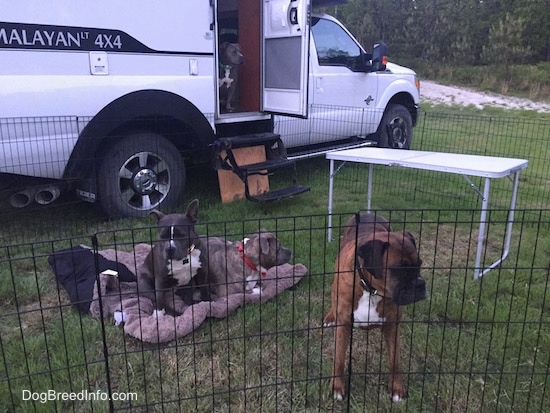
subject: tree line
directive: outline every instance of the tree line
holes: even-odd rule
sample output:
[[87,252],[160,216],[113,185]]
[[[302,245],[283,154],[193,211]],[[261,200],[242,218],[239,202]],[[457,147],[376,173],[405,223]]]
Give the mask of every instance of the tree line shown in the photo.
[[541,62],[550,62],[550,0],[349,0],[348,4],[326,8],[328,12],[343,21],[363,45],[368,48],[373,42],[381,40],[390,46],[391,56],[408,59],[417,59],[461,66],[535,64]]

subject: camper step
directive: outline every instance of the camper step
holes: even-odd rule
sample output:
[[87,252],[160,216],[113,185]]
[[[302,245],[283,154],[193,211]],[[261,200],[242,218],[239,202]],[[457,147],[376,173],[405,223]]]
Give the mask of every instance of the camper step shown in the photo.
[[239,165],[239,168],[244,171],[247,175],[251,175],[256,174],[265,175],[276,170],[287,168],[294,166],[295,161],[284,158],[280,159],[276,159],[270,160],[263,162],[246,165]]
[[310,190],[310,188],[305,186],[299,185],[296,185],[289,187],[264,193],[259,195],[250,195],[247,190],[246,194],[246,198],[251,201],[256,202],[264,202],[275,201],[290,197],[306,192]]
[[[249,201],[258,202],[275,201],[290,197],[309,191],[309,187],[298,185],[295,167],[295,160],[286,158],[286,150],[278,134],[269,133],[256,133],[248,135],[221,138],[214,146],[217,156],[217,168],[224,177],[222,170],[231,171],[244,183],[244,195]],[[281,189],[269,190],[269,183],[267,175],[272,175],[276,170],[288,169],[291,175],[292,183],[287,187]],[[233,199],[235,194],[228,193],[229,185],[220,181],[220,187],[224,190],[222,198]]]
[[280,135],[273,133],[268,132],[264,133],[247,134],[247,135],[229,137],[219,139],[223,149],[227,149],[232,148],[232,149],[262,145],[266,146],[267,145],[271,146],[280,139]]

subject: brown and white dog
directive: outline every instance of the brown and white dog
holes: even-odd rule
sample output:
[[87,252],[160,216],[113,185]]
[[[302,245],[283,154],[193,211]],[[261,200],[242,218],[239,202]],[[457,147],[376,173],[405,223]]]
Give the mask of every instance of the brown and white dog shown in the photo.
[[275,266],[281,265],[289,262],[291,257],[291,251],[283,247],[278,239],[270,232],[261,230],[253,233],[250,237],[238,242],[232,242],[221,237],[209,237],[201,241],[205,247],[201,256],[202,264],[201,271],[207,272],[211,292],[219,297],[231,294],[248,292],[259,293],[261,288],[261,278],[267,276],[267,270]]
[[194,199],[189,205],[185,214],[173,214],[165,215],[159,211],[155,210],[150,213],[157,218],[158,237],[151,250],[138,270],[138,295],[151,299],[155,309],[153,315],[157,317],[166,313],[173,315],[179,315],[174,306],[174,294],[179,294],[187,305],[193,304],[194,282],[200,284],[201,299],[209,299],[206,281],[194,279],[201,266],[200,258],[201,252],[200,239],[195,230],[195,226],[198,216],[198,200]]
[[222,111],[231,112],[237,108],[238,104],[237,100],[238,94],[239,66],[244,62],[244,57],[241,51],[240,45],[236,43],[223,42],[219,48],[219,84],[218,82],[219,89],[220,107]]
[[367,328],[381,327],[385,339],[389,360],[390,375],[388,385],[388,391],[393,402],[399,402],[407,395],[402,376],[400,358],[401,347],[400,334],[401,306],[414,303],[427,297],[425,281],[420,274],[421,260],[419,256],[414,238],[409,232],[393,232],[387,220],[382,217],[371,214],[357,214],[346,223],[339,254],[336,260],[334,278],[331,294],[331,307],[324,319],[325,327],[335,326],[335,348],[331,386],[336,399],[342,400],[345,394],[344,372],[352,327]]

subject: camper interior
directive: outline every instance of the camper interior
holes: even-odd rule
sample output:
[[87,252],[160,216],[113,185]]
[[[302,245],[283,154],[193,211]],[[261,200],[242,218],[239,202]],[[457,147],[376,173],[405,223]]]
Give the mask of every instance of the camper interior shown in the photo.
[[[225,0],[218,2],[217,15],[217,26],[218,52],[223,42],[238,43],[244,58],[237,71],[238,77],[235,81],[238,86],[235,98],[234,112],[256,112],[260,110],[260,84],[261,80],[260,69],[260,43],[261,39],[260,30],[261,3],[257,0]],[[222,66],[218,64],[219,78],[223,78],[225,74]],[[226,113],[225,108],[220,107],[220,113]]]

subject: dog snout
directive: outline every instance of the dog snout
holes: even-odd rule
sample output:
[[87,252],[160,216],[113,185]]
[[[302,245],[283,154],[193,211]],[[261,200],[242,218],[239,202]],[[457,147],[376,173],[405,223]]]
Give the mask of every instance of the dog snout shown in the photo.
[[428,293],[427,295],[426,283],[423,277],[419,276],[418,276],[415,281],[415,301],[419,301],[427,298]]
[[236,46],[233,50],[232,60],[235,62],[233,63],[239,65],[243,63],[244,59],[244,55],[242,53],[240,49],[240,46]]
[[174,259],[178,260],[183,258],[188,253],[181,244],[174,240],[164,242],[164,252],[167,259]]
[[392,298],[395,303],[399,305],[407,305],[426,299],[427,297],[426,283],[423,277],[419,275],[407,281],[403,281],[396,286],[394,293]]
[[177,249],[176,245],[174,241],[170,241],[166,243],[165,247],[165,251],[167,258],[172,259],[173,259],[176,253]]
[[283,247],[281,247],[277,253],[277,265],[281,265],[289,262],[291,258],[292,252],[291,250]]
[[419,276],[415,279],[414,284],[416,287],[417,288],[425,288],[426,284],[426,283],[423,277],[421,276]]

